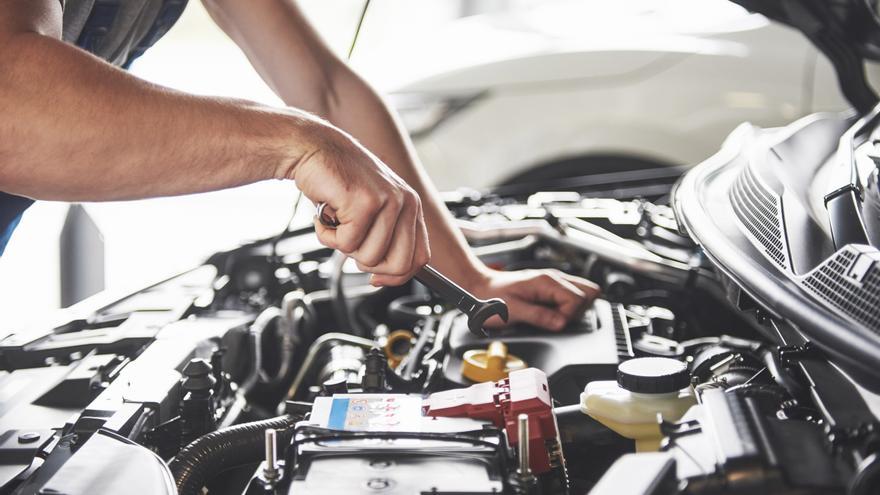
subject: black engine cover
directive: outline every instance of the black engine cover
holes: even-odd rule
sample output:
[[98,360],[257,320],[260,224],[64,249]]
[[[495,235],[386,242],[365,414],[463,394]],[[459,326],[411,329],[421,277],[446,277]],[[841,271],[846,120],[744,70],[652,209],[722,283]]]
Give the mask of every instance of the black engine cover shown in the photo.
[[463,354],[473,349],[486,349],[492,340],[503,340],[507,345],[510,353],[524,360],[528,366],[540,369],[546,373],[554,398],[564,404],[572,404],[579,401],[579,395],[589,381],[614,379],[618,363],[633,356],[633,352],[623,306],[603,300],[596,300],[592,308],[586,312],[582,319],[569,325],[565,330],[556,334],[529,326],[513,325],[498,331],[490,331],[490,337],[479,337],[470,332],[465,318],[457,318],[449,336],[449,352],[444,363],[445,378],[457,386],[466,386],[474,383],[461,375]]

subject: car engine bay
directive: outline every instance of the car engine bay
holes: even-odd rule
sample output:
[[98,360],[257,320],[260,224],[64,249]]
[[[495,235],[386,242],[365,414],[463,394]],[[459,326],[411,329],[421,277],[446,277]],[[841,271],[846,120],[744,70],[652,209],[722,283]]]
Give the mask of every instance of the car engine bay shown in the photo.
[[10,334],[0,344],[1,492],[87,494],[128,492],[197,494],[316,493],[722,493],[877,493],[877,420],[866,401],[877,397],[857,384],[789,324],[754,304],[720,274],[680,226],[669,203],[671,185],[681,171],[672,169],[618,173],[579,184],[510,187],[490,194],[462,191],[446,195],[447,204],[480,259],[497,270],[548,268],[589,278],[601,285],[602,295],[582,317],[557,334],[517,324],[482,336],[470,332],[464,315],[414,281],[402,287],[376,288],[344,257],[318,244],[310,226],[212,256],[205,265],[138,292],[112,301],[89,300],[71,309],[62,325],[41,332]]
[[[764,128],[746,123],[735,129],[717,154],[691,168],[659,167],[505,184],[488,191],[460,190],[444,194],[445,203],[477,257],[493,270],[553,270],[595,281],[602,295],[559,333],[517,323],[481,334],[455,302],[414,281],[395,287],[374,287],[351,259],[318,243],[313,226],[295,228],[212,255],[200,266],[130,294],[101,293],[57,313],[54,324],[0,331],[0,495],[108,495],[117,493],[244,495],[373,494],[467,495],[878,494],[880,490],[880,101],[865,77],[864,61],[880,61],[880,16],[875,2],[848,0],[733,1],[803,32],[831,62],[853,111],[807,115],[784,127]],[[733,95],[749,103],[749,92]]]

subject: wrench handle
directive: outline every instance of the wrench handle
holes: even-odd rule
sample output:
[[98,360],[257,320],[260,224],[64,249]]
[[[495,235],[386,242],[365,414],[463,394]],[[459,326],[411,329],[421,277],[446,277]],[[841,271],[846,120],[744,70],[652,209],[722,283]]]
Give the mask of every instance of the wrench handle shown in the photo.
[[415,279],[433,291],[443,299],[453,304],[459,309],[468,314],[472,312],[478,301],[477,298],[429,265],[426,265],[416,273]]
[[[469,316],[473,313],[480,301],[474,296],[429,265],[426,265],[416,273],[415,278],[446,301],[453,304],[460,310]],[[334,211],[325,202],[317,203],[316,217],[321,224],[328,228],[335,229],[339,224]]]

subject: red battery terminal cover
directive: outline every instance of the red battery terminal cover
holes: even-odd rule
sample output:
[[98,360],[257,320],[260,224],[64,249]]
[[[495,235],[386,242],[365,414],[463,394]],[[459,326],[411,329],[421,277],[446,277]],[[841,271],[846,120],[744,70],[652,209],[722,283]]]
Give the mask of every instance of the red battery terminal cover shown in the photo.
[[553,413],[546,374],[539,369],[529,368],[511,372],[508,377],[497,382],[485,382],[465,388],[445,391],[435,393],[426,398],[424,403],[425,415],[435,417],[467,417],[491,422],[498,427],[505,428],[509,445],[514,449],[518,442],[517,419],[520,414],[528,415],[529,435],[530,469],[536,474],[548,472],[551,468],[550,455],[546,446],[548,440],[556,440],[558,433],[555,417]]

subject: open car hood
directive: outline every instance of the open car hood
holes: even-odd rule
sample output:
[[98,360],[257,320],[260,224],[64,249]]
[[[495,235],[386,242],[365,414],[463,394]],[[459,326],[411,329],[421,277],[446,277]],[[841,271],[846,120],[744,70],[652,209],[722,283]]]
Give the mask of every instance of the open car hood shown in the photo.
[[837,73],[841,90],[853,106],[861,113],[866,113],[878,103],[878,96],[866,81],[864,66],[866,60],[880,60],[880,18],[877,14],[877,0],[730,0],[752,11],[802,31],[832,63]]
[[726,279],[730,298],[742,309],[756,309],[759,319],[763,318],[768,332],[781,339],[775,322],[791,322],[802,335],[836,357],[836,362],[853,374],[870,378],[862,382],[878,383],[880,372],[875,363],[880,362],[880,253],[876,237],[869,241],[871,226],[878,223],[873,207],[866,207],[865,200],[872,179],[876,191],[875,141],[878,135],[878,96],[865,80],[864,61],[880,59],[880,21],[868,0],[733,0],[744,7],[801,30],[831,61],[837,72],[840,87],[856,112],[809,116],[781,129],[763,129],[744,123],[731,134],[721,151],[684,175],[674,192],[673,203],[679,222]]
[[808,339],[835,357],[837,363],[866,383],[878,383],[880,355],[880,252],[869,239],[870,211],[863,203],[870,187],[876,188],[876,169],[872,159],[879,113],[875,110],[859,120],[848,114],[812,115],[781,129],[763,129],[744,123],[730,136],[720,152],[685,174],[675,189],[673,201],[679,223],[700,246],[726,280],[729,297],[742,310],[754,309],[770,334],[785,340],[778,332],[777,322],[789,322]]

